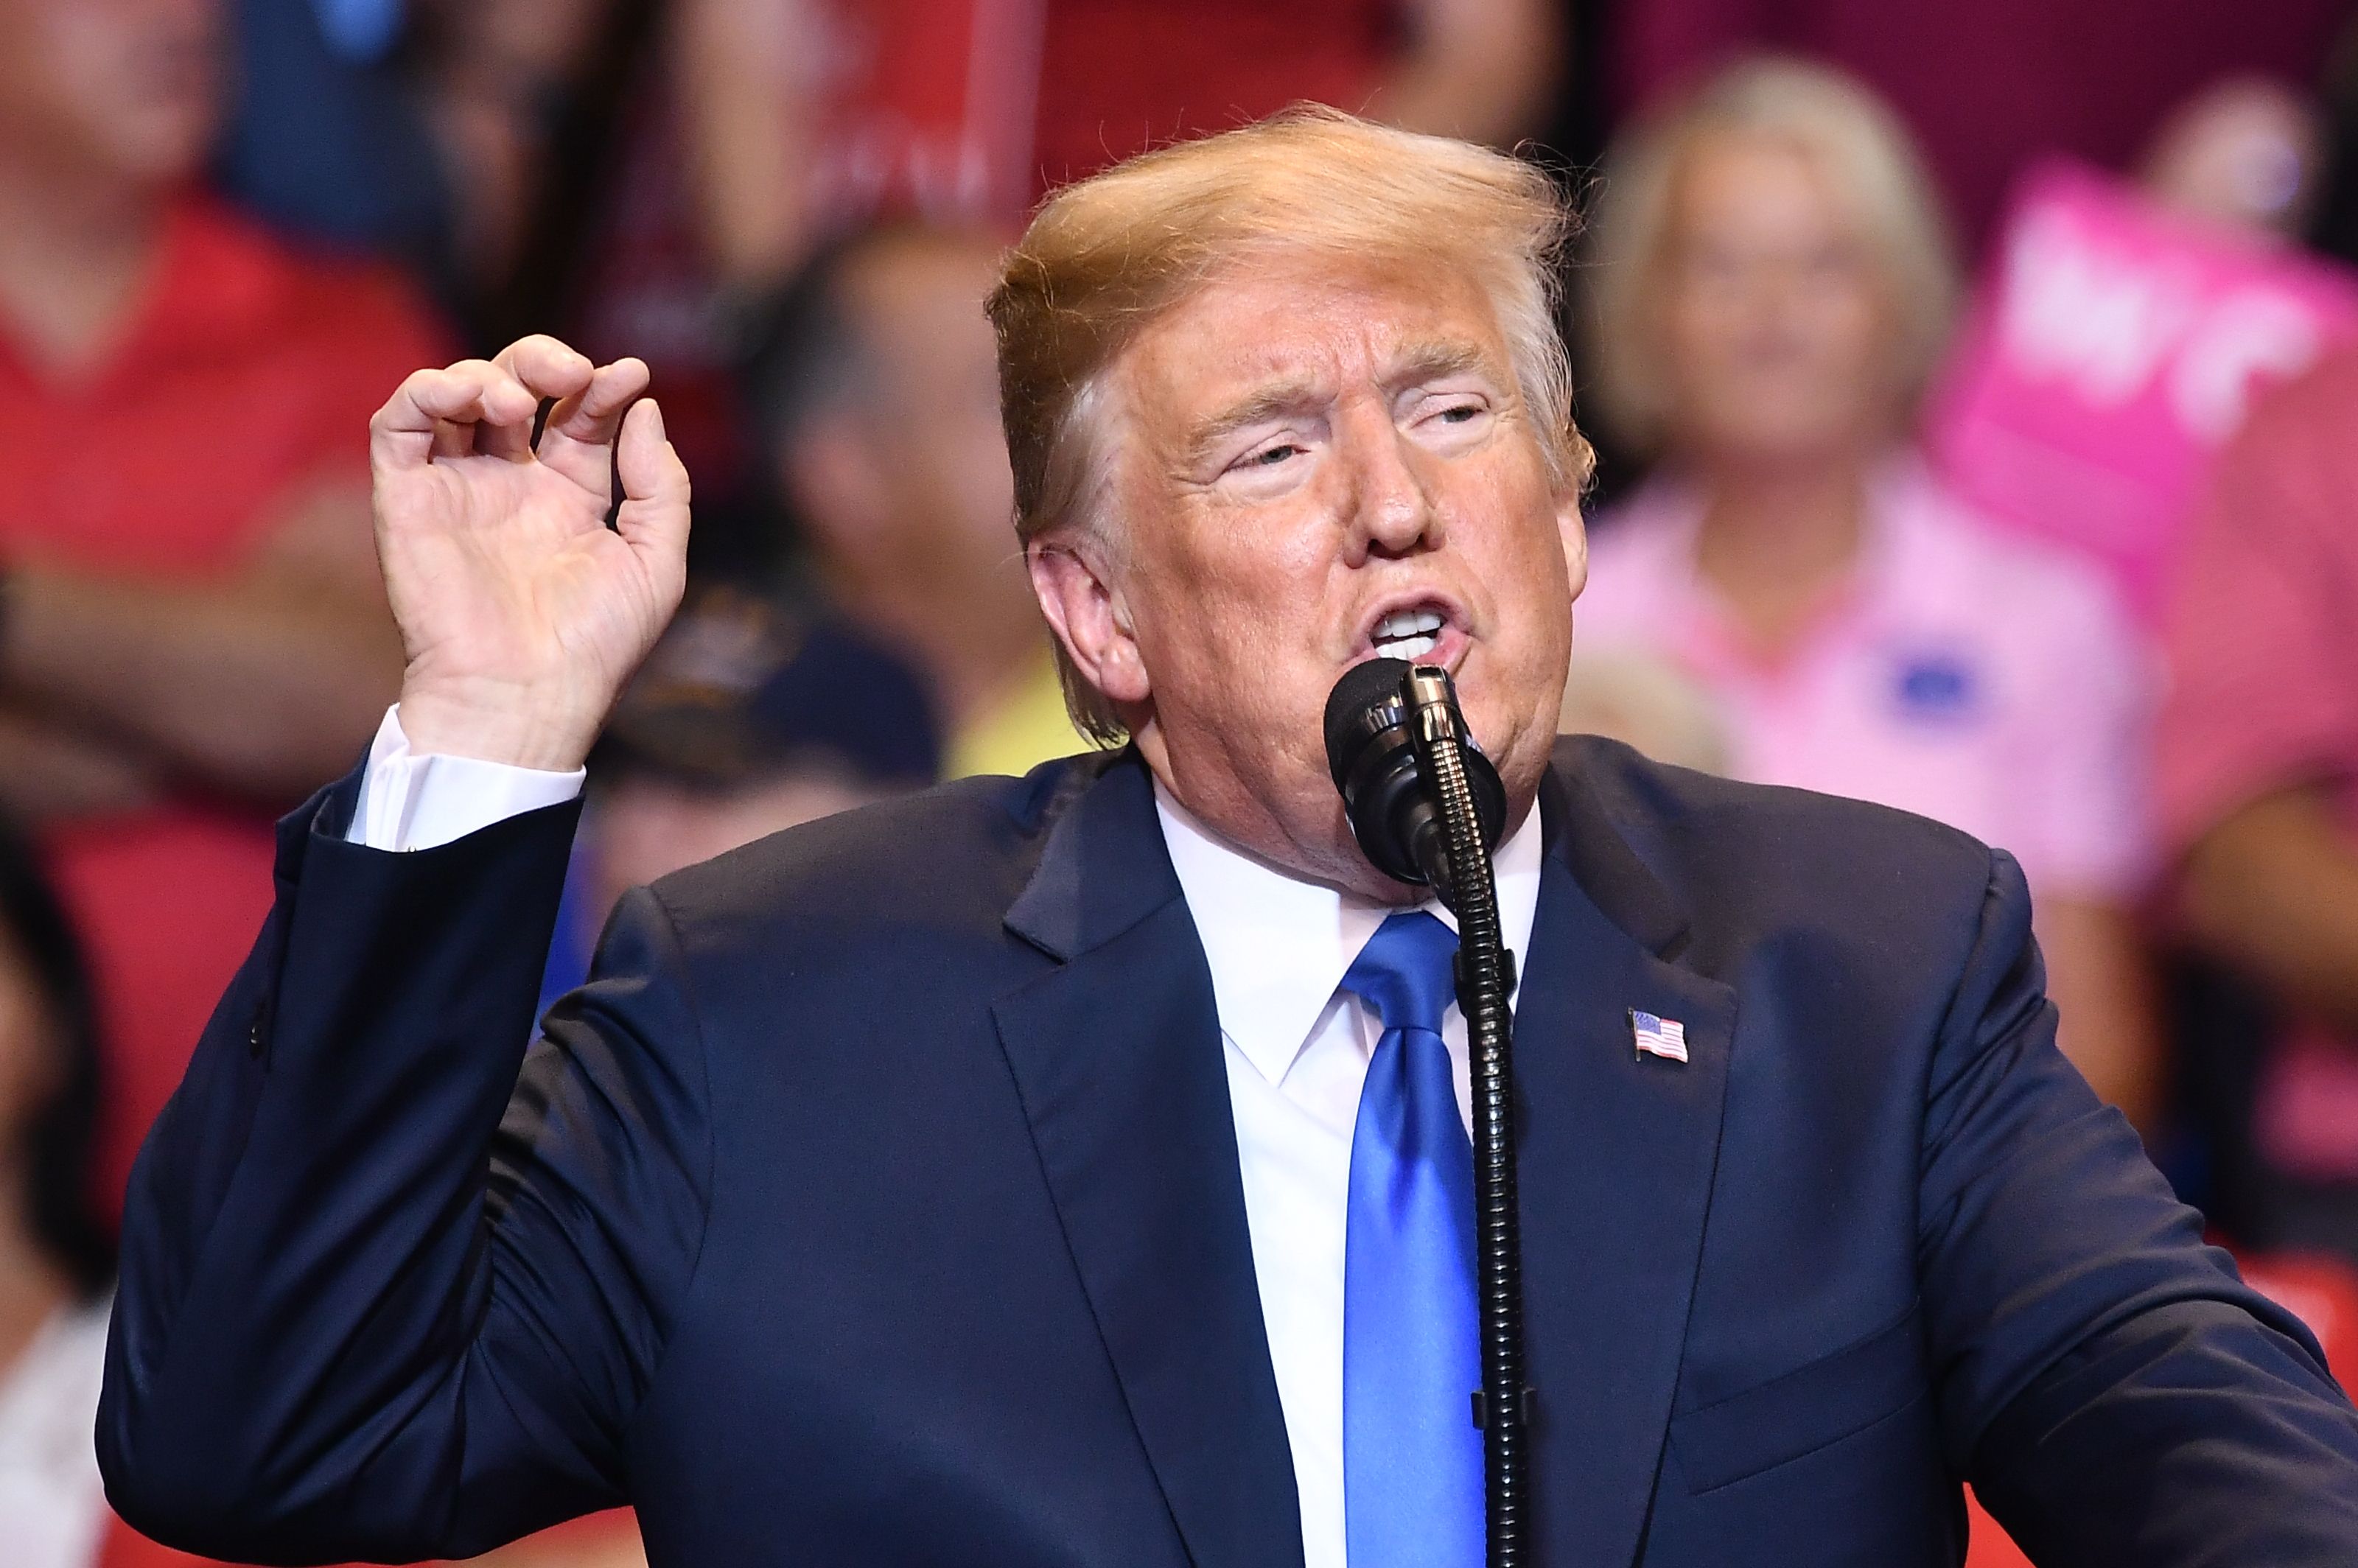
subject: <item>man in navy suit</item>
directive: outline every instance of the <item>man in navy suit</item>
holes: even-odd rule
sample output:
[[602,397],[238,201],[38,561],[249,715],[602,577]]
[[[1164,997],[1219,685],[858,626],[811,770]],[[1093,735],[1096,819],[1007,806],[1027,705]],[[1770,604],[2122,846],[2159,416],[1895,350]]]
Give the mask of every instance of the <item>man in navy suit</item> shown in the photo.
[[1936,1565],[1962,1557],[1963,1478],[2043,1564],[2358,1563],[2358,1422],[2301,1325],[2245,1288],[2055,1048],[2022,880],[2011,859],[1932,824],[1859,804],[1717,782],[1553,732],[1585,556],[1576,500],[1586,469],[1544,280],[1562,217],[1539,175],[1482,150],[1310,112],[1146,157],[1060,194],[1011,255],[992,304],[1022,545],[1081,721],[1121,748],[799,827],[630,896],[587,984],[525,1039],[590,740],[679,595],[688,492],[636,361],[596,367],[547,339],[408,380],[375,422],[377,522],[409,674],[366,765],[284,825],[276,907],[136,1170],[98,1444],[117,1509],[164,1540],[250,1562],[463,1555],[583,1509],[633,1502],[655,1564],[1474,1565],[1481,1560],[1464,1156],[1465,1047],[1437,910],[1359,856],[1325,770],[1318,716],[1338,675],[1379,652],[1448,665],[1512,804],[1497,862],[1503,927],[1522,960],[1515,1015],[1537,1563]]

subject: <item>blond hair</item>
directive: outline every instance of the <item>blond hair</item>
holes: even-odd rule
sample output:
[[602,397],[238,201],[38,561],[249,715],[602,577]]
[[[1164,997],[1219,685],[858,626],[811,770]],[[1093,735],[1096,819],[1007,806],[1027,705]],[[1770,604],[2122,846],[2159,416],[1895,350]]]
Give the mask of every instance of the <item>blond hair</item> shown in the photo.
[[1783,143],[1812,162],[1855,221],[1878,267],[1896,325],[1891,369],[1897,385],[1910,401],[1920,392],[1945,347],[1958,289],[1956,268],[1939,200],[1909,133],[1887,105],[1854,79],[1823,66],[1775,57],[1761,57],[1734,64],[1626,134],[1609,155],[1593,226],[1587,278],[1592,317],[1585,360],[1600,411],[1617,435],[1642,451],[1660,448],[1669,405],[1653,330],[1653,297],[1667,254],[1675,188],[1682,171],[1701,144],[1722,137]]
[[[1527,163],[1470,144],[1384,127],[1327,107],[1299,106],[1236,131],[1147,153],[1055,194],[1007,256],[987,309],[997,333],[1003,419],[1014,481],[1019,537],[1025,543],[1091,534],[1110,543],[1098,424],[1103,373],[1138,331],[1228,267],[1261,254],[1306,251],[1367,265],[1462,267],[1479,281],[1491,303],[1552,480],[1573,490],[1585,483],[1592,460],[1571,418],[1571,371],[1557,325],[1557,256],[1568,227],[1565,211],[1547,176]],[[1055,651],[1075,724],[1094,740],[1112,744],[1125,733],[1110,705],[1072,665],[1060,643]]]

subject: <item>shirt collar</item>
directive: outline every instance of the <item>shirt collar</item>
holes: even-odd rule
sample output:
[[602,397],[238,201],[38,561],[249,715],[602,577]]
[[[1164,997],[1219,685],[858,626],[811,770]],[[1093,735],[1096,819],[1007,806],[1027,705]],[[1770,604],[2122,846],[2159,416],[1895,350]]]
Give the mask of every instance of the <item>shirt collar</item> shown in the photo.
[[[1379,904],[1287,873],[1228,844],[1195,818],[1156,781],[1156,806],[1168,852],[1207,958],[1221,1030],[1271,1084],[1282,1082],[1364,944],[1399,906]],[[1503,938],[1522,968],[1535,919],[1543,844],[1537,804],[1492,856]],[[1419,904],[1455,928],[1455,918],[1435,898]]]

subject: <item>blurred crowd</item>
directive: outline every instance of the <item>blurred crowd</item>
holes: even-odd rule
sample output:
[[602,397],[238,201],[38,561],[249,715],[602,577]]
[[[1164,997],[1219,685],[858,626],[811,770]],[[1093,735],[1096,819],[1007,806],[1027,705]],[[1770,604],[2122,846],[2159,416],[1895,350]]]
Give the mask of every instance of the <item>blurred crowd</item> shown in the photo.
[[[89,1454],[115,1212],[132,1158],[272,899],[273,818],[355,762],[399,687],[403,654],[374,566],[368,506],[367,419],[408,370],[553,330],[595,356],[646,358],[698,490],[690,599],[600,743],[547,981],[575,983],[621,891],[780,827],[951,776],[1021,770],[1079,748],[1015,543],[985,297],[998,253],[1044,191],[1141,149],[1312,101],[1522,150],[1559,177],[1585,216],[1563,276],[1584,425],[1603,453],[1563,720],[1687,766],[1879,800],[1950,822],[2017,856],[2032,884],[2065,1049],[2228,1240],[2358,1260],[2358,31],[2349,0],[0,0],[0,1559],[31,1568],[174,1561],[111,1521]],[[2039,460],[1961,436],[2037,253],[2023,182],[2069,158],[2173,278],[2200,264],[2318,304],[2179,373],[2203,412],[2183,429],[2105,448],[2196,305],[2084,268],[2024,351],[2093,362],[2079,408],[2006,437]],[[598,1522],[511,1550],[515,1564],[634,1562],[628,1523]],[[2125,485],[2144,485],[2132,540],[2074,527]]]

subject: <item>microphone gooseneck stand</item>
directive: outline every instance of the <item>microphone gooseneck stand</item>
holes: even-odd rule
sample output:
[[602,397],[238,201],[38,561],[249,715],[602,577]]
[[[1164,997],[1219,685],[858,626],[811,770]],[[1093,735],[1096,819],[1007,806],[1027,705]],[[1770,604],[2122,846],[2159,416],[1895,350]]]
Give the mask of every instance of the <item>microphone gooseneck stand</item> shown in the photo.
[[1534,1394],[1525,1379],[1509,1006],[1515,979],[1512,956],[1504,948],[1490,852],[1503,829],[1506,802],[1499,777],[1472,741],[1445,670],[1379,658],[1353,667],[1330,696],[1325,724],[1329,762],[1356,837],[1374,865],[1401,881],[1432,885],[1457,919],[1456,995],[1467,1025],[1472,1079],[1476,1263],[1482,1387],[1471,1395],[1471,1417],[1483,1433],[1486,1478],[1486,1558],[1489,1568],[1519,1568],[1526,1563],[1528,1440]]
[[1512,959],[1504,947],[1492,866],[1466,766],[1465,727],[1444,674],[1429,666],[1412,670],[1403,688],[1422,781],[1433,802],[1441,831],[1424,840],[1440,843],[1433,882],[1457,919],[1460,941],[1455,968],[1456,995],[1467,1026],[1472,1084],[1477,1270],[1483,1385],[1471,1402],[1485,1442],[1487,1559],[1491,1568],[1511,1568],[1525,1562],[1522,1541],[1527,1505],[1527,1442],[1531,1400],[1525,1376],[1511,1055]]

